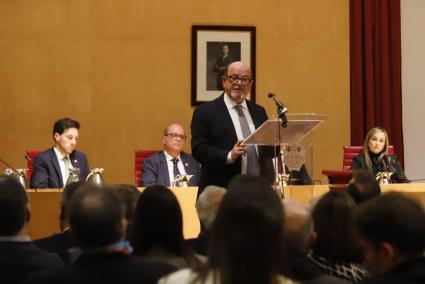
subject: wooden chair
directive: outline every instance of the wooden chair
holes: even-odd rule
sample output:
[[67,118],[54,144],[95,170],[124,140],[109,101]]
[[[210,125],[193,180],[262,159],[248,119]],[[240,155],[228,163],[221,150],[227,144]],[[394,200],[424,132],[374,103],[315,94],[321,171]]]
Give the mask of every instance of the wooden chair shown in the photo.
[[32,173],[33,169],[33,162],[36,156],[42,152],[41,150],[29,150],[31,151],[26,151],[26,156],[30,159],[27,159],[27,170],[28,168],[27,175],[29,180],[31,180]]
[[143,174],[142,170],[143,164],[145,159],[154,154],[160,151],[158,150],[135,150],[135,185],[137,186],[141,186],[142,180],[142,174]]

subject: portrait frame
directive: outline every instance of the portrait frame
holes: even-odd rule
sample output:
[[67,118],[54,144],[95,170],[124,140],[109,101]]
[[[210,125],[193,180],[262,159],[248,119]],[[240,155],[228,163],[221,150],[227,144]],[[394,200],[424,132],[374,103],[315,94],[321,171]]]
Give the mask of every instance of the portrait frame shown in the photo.
[[[242,61],[250,66],[252,73],[253,84],[248,99],[255,102],[255,98],[256,36],[256,26],[227,26],[205,25],[192,25],[192,43],[191,82],[191,105],[196,106],[214,99],[220,96],[223,92],[218,85],[221,75],[216,71],[215,75],[212,67],[213,61],[212,51],[217,51],[220,45],[232,46],[234,54],[233,59]],[[213,76],[216,76],[217,86],[213,85]]]

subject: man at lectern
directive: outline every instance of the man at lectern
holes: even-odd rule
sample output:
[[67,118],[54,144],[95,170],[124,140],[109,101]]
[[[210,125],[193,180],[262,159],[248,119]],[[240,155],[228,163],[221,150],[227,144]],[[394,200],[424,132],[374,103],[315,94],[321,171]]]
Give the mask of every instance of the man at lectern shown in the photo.
[[78,168],[80,180],[85,180],[89,172],[89,166],[85,154],[77,151],[75,149],[78,139],[80,125],[78,121],[68,118],[62,118],[55,122],[53,128],[53,132],[54,146],[36,156],[33,162],[33,170],[31,178],[31,188],[64,188],[70,173],[70,168]]
[[274,181],[274,171],[272,161],[274,154],[274,147],[267,147],[242,144],[242,140],[247,137],[268,118],[264,108],[246,99],[251,89],[253,82],[251,70],[245,63],[237,61],[229,64],[222,78],[224,92],[220,97],[196,108],[193,114],[191,126],[192,136],[192,155],[201,165],[201,174],[198,195],[207,185],[214,185],[226,187],[231,178],[239,174],[244,174],[264,177],[271,185]]

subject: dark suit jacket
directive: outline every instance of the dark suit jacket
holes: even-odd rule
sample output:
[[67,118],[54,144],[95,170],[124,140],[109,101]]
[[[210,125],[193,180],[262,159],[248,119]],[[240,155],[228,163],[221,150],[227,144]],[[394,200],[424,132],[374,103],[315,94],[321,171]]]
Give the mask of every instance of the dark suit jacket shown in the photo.
[[[170,181],[167,162],[166,157],[163,151],[161,151],[144,160],[142,171],[143,172],[142,179],[142,186],[147,186],[155,184],[163,185],[169,187],[170,185]],[[182,152],[180,156],[184,166],[186,173],[193,176],[189,181],[189,186],[198,186],[199,180],[199,176],[200,166],[198,162],[188,153]]]
[[[233,164],[226,164],[228,154],[232,149],[237,140],[237,135],[230,115],[224,101],[224,93],[219,98],[198,107],[194,111],[191,124],[192,138],[191,144],[193,157],[201,164],[201,175],[198,195],[207,185],[214,185],[226,187],[231,179],[236,175],[241,173],[241,158],[237,159]],[[260,167],[260,175],[272,184],[274,182],[275,176],[272,160],[274,153],[274,147],[258,147]],[[255,126],[257,128],[268,119],[264,108],[252,102],[247,100],[247,106]]]
[[192,248],[195,253],[200,255],[207,256],[208,256],[209,238],[209,232],[205,230],[206,231],[201,231],[197,238],[193,238],[185,240],[186,243]]
[[[36,156],[33,163],[33,170],[31,178],[31,188],[62,188],[66,182],[62,180],[61,172],[58,159],[52,147]],[[80,180],[85,180],[89,172],[89,166],[85,154],[77,151],[73,151],[70,155],[71,162],[73,166],[80,169]]]
[[70,263],[70,258],[68,250],[69,248],[73,247],[71,235],[70,230],[66,230],[66,231],[44,238],[33,241],[33,244],[38,247],[52,253],[56,253],[65,263]]
[[[381,162],[378,161],[376,157],[371,157],[372,165],[372,169],[369,170],[367,167],[364,155],[360,153],[360,155],[354,157],[352,163],[351,170],[362,170],[369,171],[375,177],[377,173],[385,170]],[[409,182],[395,155],[390,155],[389,158],[390,162],[388,166],[388,170],[394,174],[391,177],[391,181],[394,183],[405,183]]]
[[425,283],[425,257],[414,257],[402,263],[390,271],[372,276],[370,279],[367,279],[359,283],[370,284],[416,284]]
[[115,253],[99,253],[91,255],[83,255],[78,258],[74,264],[66,265],[61,268],[37,274],[31,277],[29,283],[40,283],[87,284],[97,284],[118,283],[122,284],[131,283],[145,284],[156,283],[159,278],[174,271],[174,267],[169,265],[150,261],[145,261],[138,257]]
[[40,271],[52,268],[63,266],[63,263],[57,255],[49,253],[36,247],[30,242],[0,242],[0,283],[24,283],[29,276]]

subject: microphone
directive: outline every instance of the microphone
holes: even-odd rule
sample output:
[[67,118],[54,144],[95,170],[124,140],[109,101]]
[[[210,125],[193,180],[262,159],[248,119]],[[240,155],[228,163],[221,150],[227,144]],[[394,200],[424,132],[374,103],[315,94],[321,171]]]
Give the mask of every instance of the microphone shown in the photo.
[[268,96],[270,98],[275,102],[277,110],[277,116],[282,120],[281,125],[284,129],[287,125],[288,121],[287,122],[286,112],[288,112],[288,108],[281,102],[275,99],[276,95],[277,94],[271,93],[269,93]]
[[273,93],[269,93],[268,96],[270,98],[274,101],[278,109],[278,114],[279,118],[282,114],[284,114],[288,112],[288,108],[280,101],[279,101],[275,98],[276,96],[277,95]]
[[385,153],[383,153],[378,160],[382,163],[385,171],[390,171],[390,167],[391,159],[389,155]]
[[[17,171],[14,167],[9,164],[1,158],[0,157],[0,161],[9,168],[15,173],[19,176],[23,178],[27,184],[28,186],[29,184],[29,182],[27,178],[23,172],[21,172],[21,173]],[[25,189],[25,186],[24,187]]]
[[[33,169],[40,169],[38,170],[42,169],[38,164],[34,163],[34,160],[32,159],[27,155],[24,156],[24,157],[27,161],[31,163],[33,167]],[[48,179],[51,180],[56,187],[56,188],[60,188],[56,181],[46,172],[47,173],[45,173]]]

